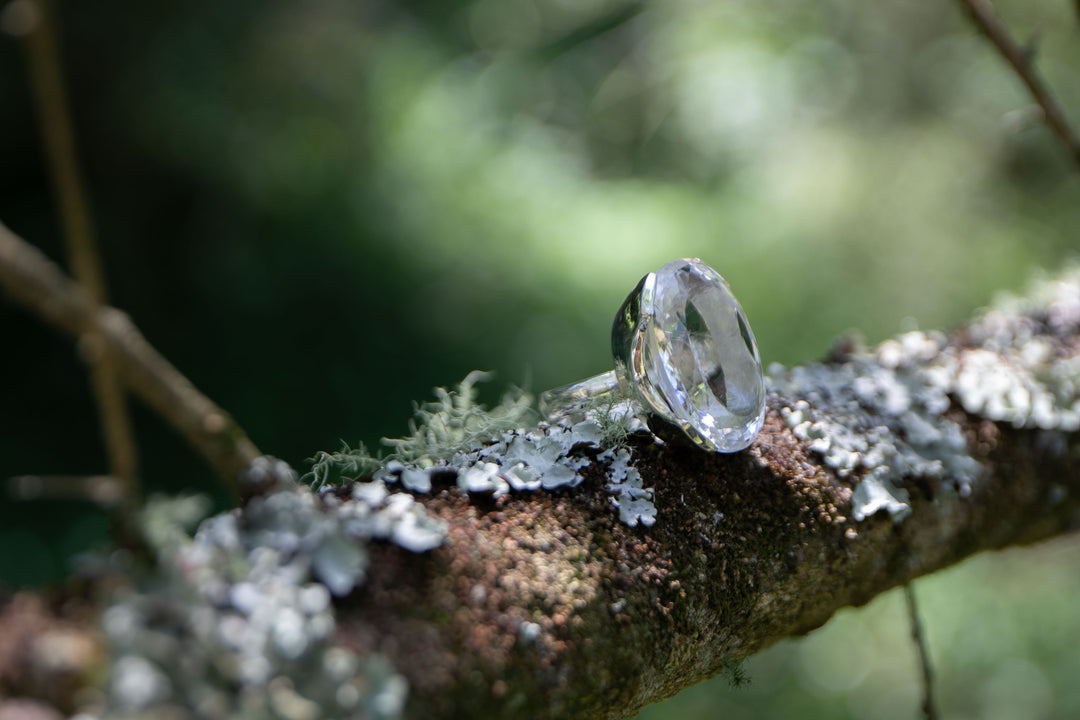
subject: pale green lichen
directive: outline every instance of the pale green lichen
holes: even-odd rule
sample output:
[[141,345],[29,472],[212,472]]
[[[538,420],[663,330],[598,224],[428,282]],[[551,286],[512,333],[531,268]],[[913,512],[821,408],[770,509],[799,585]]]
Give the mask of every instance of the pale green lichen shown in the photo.
[[601,447],[610,448],[624,445],[630,434],[647,428],[640,418],[640,406],[616,392],[603,395],[597,398],[586,401],[581,408],[585,419],[593,422],[599,429],[598,443]]
[[474,371],[467,375],[455,391],[435,388],[437,401],[416,406],[415,419],[409,422],[410,436],[395,439],[383,438],[383,444],[396,449],[388,458],[423,468],[453,457],[456,453],[474,450],[505,431],[521,427],[532,414],[533,397],[518,388],[509,391],[495,407],[489,409],[477,402],[476,384],[490,378],[490,373]]
[[769,369],[769,388],[792,402],[781,410],[788,427],[842,477],[856,476],[851,515],[857,521],[884,509],[897,521],[911,511],[903,480],[917,477],[938,479],[941,487],[966,495],[982,473],[980,464],[971,457],[959,424],[944,414],[954,401],[968,413],[1021,428],[1068,433],[1080,428],[1080,356],[1059,338],[1074,335],[1080,327],[1080,270],[1072,269],[1062,279],[1040,283],[1026,299],[1008,298],[984,313],[969,326],[961,342],[948,343],[943,334],[913,331],[885,341],[872,351],[856,353],[841,363],[807,365],[789,370],[776,366]]
[[369,473],[382,466],[385,461],[369,453],[365,445],[361,442],[355,449],[342,440],[342,448],[335,452],[319,451],[307,461],[311,463],[311,469],[301,479],[317,490],[333,485],[343,483]]
[[406,486],[419,492],[428,491],[410,487],[414,482],[422,485],[426,479],[414,470],[423,470],[449,460],[459,453],[473,451],[494,439],[504,432],[531,424],[535,414],[532,409],[533,397],[519,388],[510,388],[496,406],[489,408],[477,402],[477,383],[490,379],[491,373],[477,370],[470,372],[455,389],[435,388],[436,401],[414,407],[414,419],[409,421],[410,435],[399,438],[382,438],[382,444],[395,449],[391,453],[377,456],[370,453],[362,442],[355,449],[343,442],[341,449],[335,452],[318,451],[311,460],[312,468],[302,479],[317,489],[347,481],[396,463],[395,467],[411,466],[414,473],[402,480]]
[[405,680],[378,654],[360,658],[335,643],[333,597],[349,594],[364,581],[368,541],[382,539],[421,553],[444,542],[446,527],[428,515],[409,493],[390,493],[382,483],[356,484],[351,495],[317,494],[282,475],[285,464],[261,457],[248,472],[274,477],[269,494],[252,498],[245,507],[204,520],[193,537],[183,530],[200,506],[189,498],[150,501],[140,518],[160,568],[152,584],[120,594],[103,615],[103,628],[115,659],[103,704],[90,717],[135,719],[161,716],[303,720],[318,718],[365,718],[391,720],[400,716],[408,689]]
[[[336,453],[319,452],[313,459],[312,470],[303,478],[318,489],[369,474],[376,483],[399,484],[410,492],[425,494],[431,492],[435,477],[452,478],[465,493],[498,498],[512,491],[524,492],[576,487],[583,481],[580,472],[591,460],[575,451],[579,448],[615,448],[631,433],[645,428],[629,400],[614,396],[593,401],[576,424],[532,424],[531,398],[519,390],[511,390],[495,408],[487,409],[476,401],[476,383],[490,376],[474,370],[454,390],[436,389],[437,401],[417,407],[409,438],[382,440],[396,451],[383,457],[373,457],[361,444],[356,450],[346,446]],[[636,470],[624,467],[630,456],[625,449],[626,459],[609,471],[613,505],[620,510],[620,519],[630,525],[652,525],[656,517],[651,490],[643,487]],[[600,454],[601,463],[613,460],[613,454]]]

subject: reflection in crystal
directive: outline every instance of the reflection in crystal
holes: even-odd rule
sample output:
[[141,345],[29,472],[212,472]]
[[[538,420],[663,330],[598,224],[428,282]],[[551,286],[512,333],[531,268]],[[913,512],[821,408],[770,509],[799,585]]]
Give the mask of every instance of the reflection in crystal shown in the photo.
[[582,413],[585,400],[615,392],[681,428],[694,443],[714,452],[736,452],[750,445],[763,425],[765,392],[759,355],[751,329],[725,280],[713,269],[696,259],[677,260],[644,277],[616,313],[611,335],[615,371],[541,394],[542,411],[552,420],[577,412]]
[[[699,260],[684,259],[668,263],[638,286],[621,308],[613,333],[618,372],[630,390],[653,411],[678,424],[692,439],[712,451],[731,452],[745,448],[756,437],[764,418],[764,386],[760,362],[753,335],[741,310],[723,277]],[[630,339],[630,347],[619,348],[616,344]],[[627,358],[635,359],[628,368],[625,362]]]
[[708,386],[716,396],[723,404],[728,405],[726,382],[722,366],[717,366],[714,371],[709,377]]

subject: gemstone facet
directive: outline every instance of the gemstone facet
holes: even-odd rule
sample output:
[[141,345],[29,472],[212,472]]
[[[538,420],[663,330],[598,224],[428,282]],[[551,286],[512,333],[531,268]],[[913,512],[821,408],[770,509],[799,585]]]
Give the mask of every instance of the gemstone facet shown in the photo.
[[646,276],[624,302],[616,316],[611,335],[618,379],[623,391],[660,416],[680,427],[694,442],[707,449],[719,452],[734,452],[750,446],[763,424],[765,395],[761,365],[755,339],[744,314],[723,276],[698,259],[679,259]]

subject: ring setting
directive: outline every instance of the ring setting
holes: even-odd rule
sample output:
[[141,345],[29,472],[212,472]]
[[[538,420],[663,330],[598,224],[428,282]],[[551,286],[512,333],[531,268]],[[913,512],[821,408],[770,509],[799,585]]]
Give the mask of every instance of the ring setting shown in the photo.
[[669,263],[642,279],[616,312],[611,338],[615,369],[583,381],[540,394],[540,410],[552,421],[583,415],[587,404],[606,397],[628,401],[680,428],[692,442],[707,450],[724,453],[736,452],[750,446],[763,425],[765,410],[765,387],[756,341],[744,313],[723,276],[698,259],[683,258]]

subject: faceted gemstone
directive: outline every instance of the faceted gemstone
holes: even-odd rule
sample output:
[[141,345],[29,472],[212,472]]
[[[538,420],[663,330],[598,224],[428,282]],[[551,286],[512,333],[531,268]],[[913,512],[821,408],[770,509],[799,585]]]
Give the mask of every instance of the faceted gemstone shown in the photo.
[[691,439],[709,450],[732,453],[751,445],[764,420],[764,385],[757,345],[744,314],[723,277],[698,259],[682,259],[671,262],[644,278],[616,315],[612,338],[618,376],[623,387],[655,412],[682,428]]

